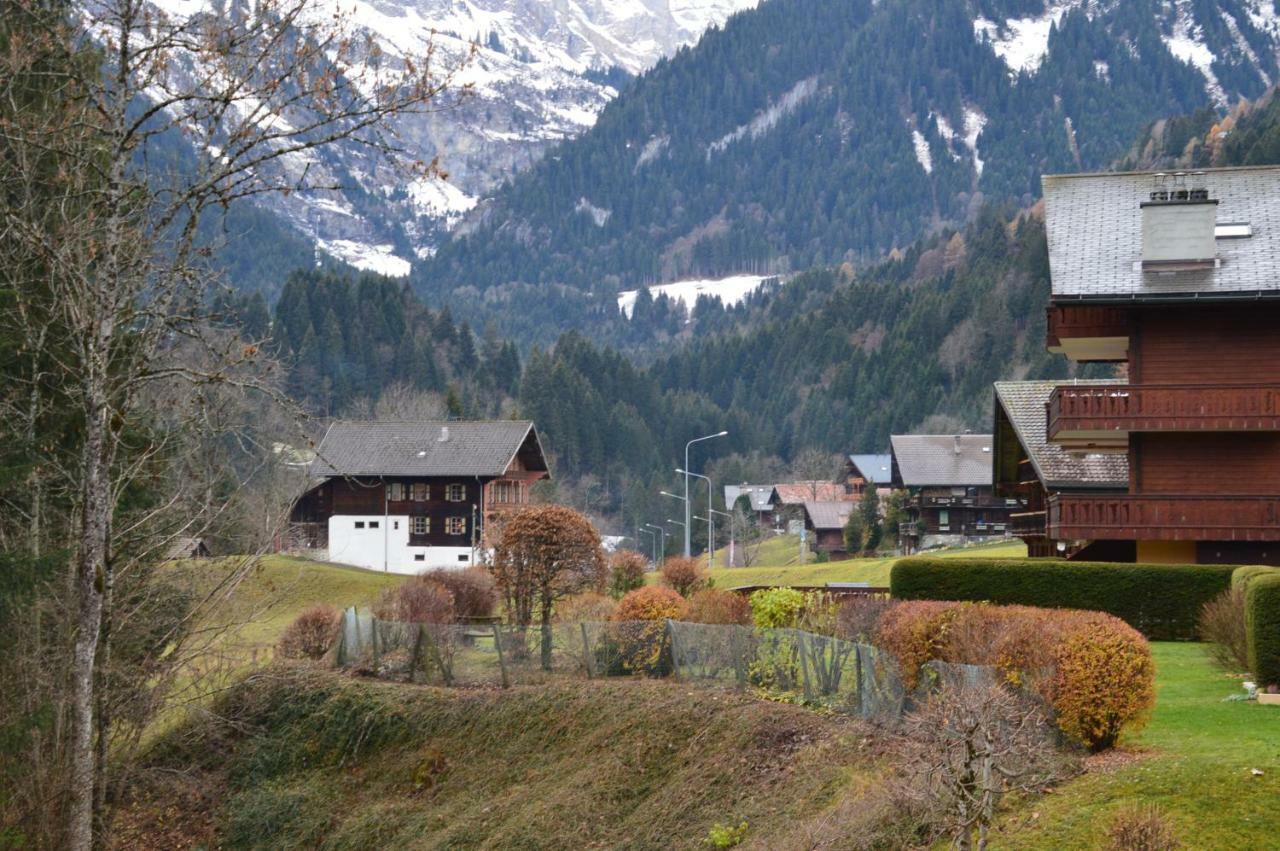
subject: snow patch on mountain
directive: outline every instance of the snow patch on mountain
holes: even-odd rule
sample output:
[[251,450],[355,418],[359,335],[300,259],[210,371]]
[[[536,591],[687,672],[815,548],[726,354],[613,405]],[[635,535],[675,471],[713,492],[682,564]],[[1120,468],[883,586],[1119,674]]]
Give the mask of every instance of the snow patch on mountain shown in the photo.
[[915,156],[918,162],[926,174],[931,174],[933,169],[932,157],[929,145],[923,134],[918,129],[914,127],[910,129]]
[[709,159],[715,154],[723,151],[736,141],[746,137],[757,138],[770,130],[784,117],[817,92],[818,86],[818,78],[814,76],[799,81],[774,103],[754,116],[748,123],[742,125],[708,145],[706,157]]
[[1048,42],[1051,28],[1059,23],[1067,11],[1081,4],[1081,0],[1068,0],[1064,2],[1051,3],[1043,14],[1037,16],[1007,19],[1000,24],[980,16],[973,22],[975,37],[988,42],[1014,75],[1022,72],[1035,73],[1048,51]]
[[967,106],[964,112],[964,128],[965,134],[963,138],[965,145],[970,151],[974,164],[975,172],[979,178],[983,174],[984,162],[979,155],[977,142],[980,135],[987,122],[987,117],[975,107]]
[[475,207],[478,199],[464,192],[451,182],[435,177],[426,177],[411,182],[406,188],[415,209],[419,214],[444,220],[449,228],[465,213]]
[[1228,99],[1211,67],[1216,57],[1203,40],[1201,27],[1197,24],[1193,24],[1185,2],[1179,2],[1177,9],[1177,15],[1172,34],[1164,36],[1164,43],[1174,57],[1196,68],[1206,79],[1208,93],[1219,108],[1225,108],[1228,104]]
[[670,136],[664,135],[654,137],[647,141],[641,150],[637,158],[633,173],[658,157],[669,146]]
[[575,205],[575,212],[588,214],[597,227],[603,227],[609,218],[611,214],[610,210],[597,207],[584,197],[581,197]]
[[[735,305],[760,288],[765,281],[777,279],[769,276],[751,275],[737,275],[719,279],[692,279],[647,288],[653,298],[663,295],[680,302],[687,310],[692,311],[700,295],[718,297],[726,307]],[[639,290],[618,293],[618,306],[627,318],[631,318]]]
[[317,246],[320,250],[358,269],[392,277],[404,277],[409,275],[411,270],[410,262],[396,255],[392,244],[369,245],[358,241],[342,239],[328,240],[318,239]]

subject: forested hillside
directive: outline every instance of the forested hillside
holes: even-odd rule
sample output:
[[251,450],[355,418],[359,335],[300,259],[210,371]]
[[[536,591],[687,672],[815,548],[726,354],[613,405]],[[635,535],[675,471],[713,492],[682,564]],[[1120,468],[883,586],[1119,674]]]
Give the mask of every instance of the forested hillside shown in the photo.
[[604,110],[596,126],[516,179],[415,275],[421,291],[510,314],[514,334],[538,333],[520,321],[528,307],[564,302],[566,309],[546,318],[564,327],[586,327],[562,284],[604,295],[641,283],[747,270],[776,271],[875,258],[949,222],[964,222],[984,200],[1029,205],[1038,197],[1040,173],[1102,168],[1124,155],[1140,130],[1154,119],[1258,96],[1277,75],[1274,8],[1248,0],[1168,4],[1144,0],[1086,3],[1033,0],[770,0],[645,74]]

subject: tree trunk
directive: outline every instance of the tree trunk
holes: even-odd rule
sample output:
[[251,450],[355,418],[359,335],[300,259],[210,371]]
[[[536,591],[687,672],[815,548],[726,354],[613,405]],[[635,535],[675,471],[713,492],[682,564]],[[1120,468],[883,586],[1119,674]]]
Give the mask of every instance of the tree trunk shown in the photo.
[[543,670],[550,671],[552,666],[552,634],[551,630],[552,598],[549,590],[544,590],[542,594],[541,607],[541,665]]

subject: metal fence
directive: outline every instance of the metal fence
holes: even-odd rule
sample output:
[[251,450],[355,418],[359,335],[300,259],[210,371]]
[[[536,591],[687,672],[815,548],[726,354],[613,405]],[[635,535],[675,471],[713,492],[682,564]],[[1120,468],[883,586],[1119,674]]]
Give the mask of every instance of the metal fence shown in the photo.
[[937,689],[965,685],[996,683],[997,671],[988,667],[931,662],[924,666],[913,689],[906,689],[894,657],[874,646],[793,629],[772,629],[672,621],[584,622],[525,628],[504,625],[412,624],[378,619],[366,610],[347,609],[333,657],[338,666],[388,678],[450,686],[481,685],[506,687],[568,676],[590,678],[640,675],[675,678],[691,684],[752,690],[797,700],[857,717],[893,720]]

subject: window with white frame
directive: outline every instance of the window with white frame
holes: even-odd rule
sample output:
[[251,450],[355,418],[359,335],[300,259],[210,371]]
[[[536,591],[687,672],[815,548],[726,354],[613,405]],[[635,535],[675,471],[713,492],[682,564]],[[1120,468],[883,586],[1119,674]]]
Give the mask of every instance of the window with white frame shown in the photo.
[[388,484],[388,492],[387,497],[389,501],[404,501],[406,498],[406,489],[404,484],[399,482],[393,482]]
[[462,535],[466,534],[466,517],[454,516],[446,519],[446,533],[450,535]]
[[412,497],[413,501],[423,502],[428,501],[430,492],[428,483],[417,482],[412,484]]
[[466,497],[465,485],[461,484],[449,484],[446,489],[446,501],[453,502],[464,502]]
[[430,533],[430,518],[427,516],[415,516],[410,518],[410,528],[411,534],[418,535],[425,535]]

